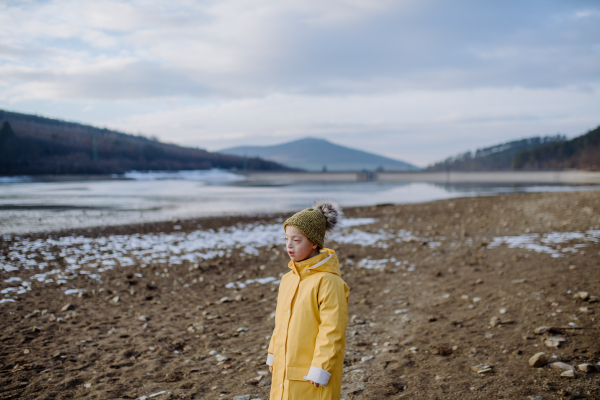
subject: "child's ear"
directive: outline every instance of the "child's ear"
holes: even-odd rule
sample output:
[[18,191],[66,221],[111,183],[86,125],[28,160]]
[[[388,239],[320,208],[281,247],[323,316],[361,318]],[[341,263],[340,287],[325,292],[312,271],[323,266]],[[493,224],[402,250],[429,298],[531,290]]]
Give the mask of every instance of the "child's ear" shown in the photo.
[[318,245],[313,243],[312,249],[313,247],[313,249],[317,249],[318,247]]

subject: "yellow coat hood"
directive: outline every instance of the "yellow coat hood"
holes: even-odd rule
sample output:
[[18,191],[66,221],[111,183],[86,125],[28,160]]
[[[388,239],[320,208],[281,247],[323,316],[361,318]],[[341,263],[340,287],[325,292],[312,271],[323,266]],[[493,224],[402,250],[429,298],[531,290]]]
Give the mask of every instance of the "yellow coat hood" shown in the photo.
[[[297,263],[291,261],[288,265],[291,271],[283,276],[280,284],[275,319],[275,327],[269,347],[269,356],[272,360],[273,370],[271,393],[271,400],[304,399],[340,399],[346,328],[348,317],[348,304],[349,288],[342,279],[338,259],[334,250],[322,249],[319,255]],[[308,380],[322,380],[326,386],[314,387]]]

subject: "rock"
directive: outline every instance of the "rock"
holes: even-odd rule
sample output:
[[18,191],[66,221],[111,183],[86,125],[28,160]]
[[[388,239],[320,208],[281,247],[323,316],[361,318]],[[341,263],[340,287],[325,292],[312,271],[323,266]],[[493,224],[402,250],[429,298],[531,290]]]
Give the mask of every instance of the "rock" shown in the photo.
[[138,320],[145,322],[149,321],[149,320],[146,316],[142,315],[138,317]]
[[24,349],[23,352],[23,354],[29,354],[30,352],[30,350],[28,349]]
[[120,297],[118,296],[116,296],[111,299],[114,303],[118,303],[120,299]]
[[[251,399],[251,395],[242,395],[238,396],[234,396],[233,400],[249,400]],[[249,380],[256,379],[257,378],[253,378]]]
[[553,348],[557,348],[560,346],[561,342],[562,341],[550,340],[545,340],[544,343],[547,347]]
[[579,291],[577,294],[577,295],[581,300],[585,301],[589,299],[589,293],[584,291]]
[[264,376],[260,375],[259,376],[246,380],[246,383],[251,384],[258,384]]
[[526,279],[516,279],[512,281],[514,282],[512,283],[517,284],[521,284],[526,282]]
[[409,351],[413,353],[417,353],[418,352],[418,348],[416,347],[413,347],[409,348]]
[[503,308],[499,310],[499,313],[502,314],[506,314],[507,310],[506,308]]
[[587,373],[595,372],[596,368],[594,365],[590,364],[582,364],[578,365],[578,370]]
[[493,367],[492,365],[488,365],[481,364],[474,366],[470,367],[471,370],[476,373],[481,374],[492,372]]
[[91,388],[91,383],[87,382],[89,383],[85,383],[84,386],[84,387],[88,389]]
[[493,317],[492,317],[489,323],[490,327],[495,327],[500,324],[500,318],[495,316]]
[[569,270],[573,270],[577,269],[577,266],[575,265],[569,265]]
[[67,312],[65,311],[73,310],[75,308],[72,304],[68,303],[64,305],[61,309],[62,312]]
[[536,354],[529,359],[529,363],[530,367],[535,368],[539,368],[544,367],[547,363],[547,358],[545,353],[541,352]]
[[581,313],[590,314],[594,313],[594,310],[590,308],[586,307],[580,307],[579,310]]
[[244,300],[243,296],[238,294],[235,298],[235,300],[236,302],[240,302]]
[[574,370],[576,369],[572,366],[563,362],[554,362],[549,364],[550,368],[554,369],[569,370]]
[[563,377],[573,379],[577,378],[577,376],[574,369],[572,370],[568,370],[561,373],[561,377]]
[[433,322],[437,321],[437,318],[433,316],[429,316],[431,317],[428,317],[428,322]]
[[37,333],[41,331],[41,328],[40,328],[36,326],[35,326],[31,328],[31,332],[33,333]]
[[249,328],[245,327],[239,327],[238,329],[237,327],[237,332],[245,332],[249,330]]
[[218,362],[223,362],[227,360],[229,358],[227,357],[226,356],[217,354],[215,357]]
[[221,303],[226,303],[231,301],[229,297],[225,296],[223,297],[218,301]]
[[552,328],[549,326],[541,326],[534,329],[534,333],[540,335],[538,334],[543,334],[549,332]]
[[543,397],[541,396],[528,396],[528,399],[531,400],[543,400]]
[[211,350],[210,352],[209,350],[209,355],[213,356],[218,354],[216,350]]
[[367,361],[371,360],[375,357],[371,355],[372,356],[365,356],[361,357],[361,362],[363,362],[363,363]]
[[152,398],[157,397],[164,394],[168,394],[167,393],[166,391],[161,391],[153,394],[151,394],[147,397]]

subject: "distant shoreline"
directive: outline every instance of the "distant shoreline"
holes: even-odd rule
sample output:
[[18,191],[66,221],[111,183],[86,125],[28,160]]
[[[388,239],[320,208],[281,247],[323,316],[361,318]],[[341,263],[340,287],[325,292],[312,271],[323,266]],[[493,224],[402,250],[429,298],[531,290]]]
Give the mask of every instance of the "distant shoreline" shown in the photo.
[[594,172],[575,170],[567,171],[507,171],[473,172],[454,171],[442,172],[416,172],[412,171],[400,172],[324,172],[320,173],[284,172],[255,172],[239,173],[246,177],[246,182],[285,182],[289,183],[312,182],[365,182],[369,181],[394,183],[401,182],[446,183],[520,183],[537,184],[541,183],[548,184],[600,184],[600,172]]
[[[235,183],[239,185],[276,185],[300,183],[336,183],[369,182],[396,183],[400,182],[445,183],[494,183],[535,184],[600,185],[600,172],[596,172],[577,170],[541,171],[489,171],[477,172],[455,171],[436,172],[410,171],[350,172],[345,171],[337,172],[303,172],[243,171],[222,171],[244,177],[244,179]],[[0,176],[0,184],[36,182],[66,182],[115,180],[132,179],[116,175],[97,175],[91,174],[66,175],[38,175]],[[176,173],[180,171],[164,171]],[[172,179],[181,179],[174,176]],[[164,177],[159,179],[171,179]],[[226,181],[222,183],[233,183]]]

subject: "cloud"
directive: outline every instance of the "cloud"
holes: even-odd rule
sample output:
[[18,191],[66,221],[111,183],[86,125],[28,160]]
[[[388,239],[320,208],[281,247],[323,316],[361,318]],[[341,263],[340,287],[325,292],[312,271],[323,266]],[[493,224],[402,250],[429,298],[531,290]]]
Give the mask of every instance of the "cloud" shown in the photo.
[[490,88],[454,91],[419,91],[367,96],[341,96],[275,95],[253,99],[243,99],[173,107],[168,110],[140,113],[133,116],[113,120],[109,126],[131,132],[140,130],[174,142],[217,150],[239,144],[271,145],[306,136],[323,137],[339,143],[405,160],[423,166],[452,154],[513,139],[531,136],[555,134],[561,132],[572,136],[594,127],[599,123],[596,110],[600,101],[600,84],[592,94],[573,89],[567,91],[560,89]]
[[[562,87],[600,79],[599,22],[598,7],[590,2],[574,2],[568,6],[561,2],[487,3],[472,1],[447,2],[431,1],[379,1],[351,0],[274,2],[265,0],[252,2],[237,0],[198,2],[175,0],[167,3],[141,1],[55,0],[40,2],[14,2],[3,5],[0,31],[5,43],[0,44],[0,55],[8,74],[3,80],[18,98],[38,98],[40,93],[53,98],[113,99],[118,100],[147,96],[188,96],[226,98],[263,96],[277,93],[323,95],[387,93],[419,89],[448,90],[468,88],[518,86],[525,87]],[[21,85],[32,80],[55,90],[37,92],[35,85]],[[43,60],[30,49],[42,49],[48,55]],[[122,76],[129,77],[133,74],[143,78],[128,80],[125,91]],[[75,63],[77,68],[64,68]]]
[[[337,142],[401,158],[422,165],[473,146],[493,144],[508,139],[561,132],[575,135],[595,126],[600,99],[600,5],[595,1],[536,0],[525,2],[498,2],[422,0],[293,0],[282,2],[270,0],[149,1],[143,0],[31,0],[0,3],[0,106],[154,135],[165,140],[215,149],[250,143],[272,144],[307,135],[327,137]],[[81,121],[82,109],[88,120]]]

